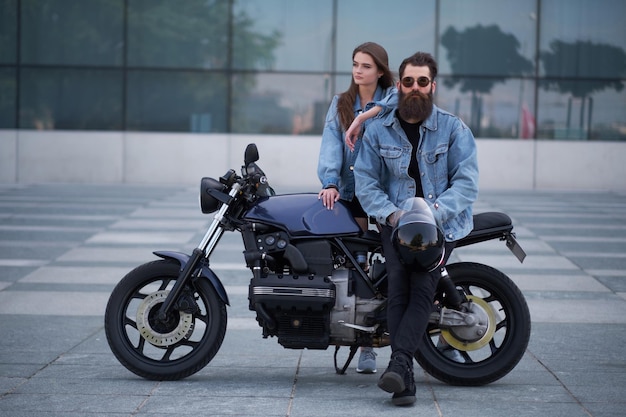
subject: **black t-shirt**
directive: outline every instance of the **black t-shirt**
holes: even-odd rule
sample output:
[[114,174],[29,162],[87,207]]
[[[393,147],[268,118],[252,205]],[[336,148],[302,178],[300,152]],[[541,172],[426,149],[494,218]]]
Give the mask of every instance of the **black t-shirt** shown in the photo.
[[408,173],[416,182],[416,197],[423,197],[423,192],[422,188],[420,172],[417,160],[416,153],[417,152],[420,138],[420,129],[422,122],[412,123],[407,122],[400,118],[398,114],[396,115],[406,135],[412,146],[412,152],[409,166]]

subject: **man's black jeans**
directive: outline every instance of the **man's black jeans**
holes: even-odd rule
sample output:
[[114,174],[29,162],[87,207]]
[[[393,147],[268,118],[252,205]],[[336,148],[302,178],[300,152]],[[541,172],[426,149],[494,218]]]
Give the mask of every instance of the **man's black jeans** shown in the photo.
[[[441,274],[439,268],[432,272],[415,272],[408,269],[400,262],[391,240],[392,228],[386,225],[381,227],[381,235],[383,250],[385,257],[388,276],[388,295],[387,318],[391,342],[392,354],[401,353],[412,359],[421,342],[428,323],[434,300],[434,296]],[[454,243],[446,243],[446,254],[444,264],[455,245]]]

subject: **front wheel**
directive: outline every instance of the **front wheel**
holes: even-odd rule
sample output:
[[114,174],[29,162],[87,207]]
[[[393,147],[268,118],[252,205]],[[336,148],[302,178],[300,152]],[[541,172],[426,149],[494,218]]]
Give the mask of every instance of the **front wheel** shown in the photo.
[[415,356],[418,362],[427,373],[441,381],[452,385],[473,386],[483,385],[496,381],[510,372],[522,358],[529,342],[531,327],[530,313],[523,294],[510,278],[496,269],[482,264],[464,262],[445,266],[457,289],[463,292],[470,301],[466,304],[480,319],[482,326],[453,327],[443,331],[434,325],[430,326]]
[[191,282],[185,287],[181,296],[186,298],[188,308],[184,310],[173,310],[164,321],[157,318],[158,311],[178,277],[180,269],[179,263],[171,260],[158,260],[137,267],[126,275],[114,289],[109,299],[105,313],[105,331],[110,348],[122,365],[132,372],[142,377],[153,380],[176,380],[184,378],[197,372],[209,363],[218,351],[223,341],[227,323],[226,306],[221,300],[208,280],[200,277]]

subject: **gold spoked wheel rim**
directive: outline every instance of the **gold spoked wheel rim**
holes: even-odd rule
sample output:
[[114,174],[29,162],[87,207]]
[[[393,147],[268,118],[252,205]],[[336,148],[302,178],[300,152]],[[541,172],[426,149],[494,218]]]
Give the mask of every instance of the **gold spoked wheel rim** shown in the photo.
[[496,330],[496,315],[489,303],[483,299],[469,294],[466,298],[471,301],[471,311],[478,319],[478,324],[474,326],[469,326],[464,328],[465,330],[470,329],[476,329],[477,333],[474,338],[470,339],[460,336],[461,332],[454,328],[450,329],[445,329],[441,331],[441,335],[446,342],[452,347],[458,350],[467,351],[472,351],[480,349],[488,344],[492,340]]

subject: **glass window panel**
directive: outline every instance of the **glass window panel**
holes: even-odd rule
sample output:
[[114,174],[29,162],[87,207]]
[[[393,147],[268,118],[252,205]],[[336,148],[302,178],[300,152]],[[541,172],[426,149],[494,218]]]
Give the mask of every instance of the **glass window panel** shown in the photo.
[[117,70],[95,70],[26,68],[21,70],[20,83],[20,94],[19,127],[29,129],[77,129],[118,130],[122,128],[122,72]]
[[[447,77],[441,77],[437,83],[436,94],[436,102],[439,107],[460,117],[472,130],[475,137],[488,138],[533,138],[535,133],[534,108],[534,81],[523,79],[510,79],[503,82],[495,83],[489,78],[472,78],[454,79]],[[464,89],[462,86],[470,83],[488,84],[490,93],[486,94],[473,90]]]
[[547,76],[607,78],[626,78],[626,26],[623,21],[626,16],[626,3],[622,0],[553,0],[541,2],[541,64],[542,74]]
[[102,65],[122,65],[123,45],[123,0],[23,0],[21,4],[21,62],[28,64]]
[[204,0],[129,0],[128,19],[128,65],[146,67],[205,68],[223,68],[227,66],[228,56],[228,38],[229,0],[208,1]]
[[0,128],[7,129],[15,129],[16,103],[16,70],[12,68],[0,68]]
[[553,139],[592,140],[626,140],[626,90],[618,91],[611,89],[593,89],[597,82],[591,81],[563,81],[563,83],[570,84],[570,89],[582,89],[595,92],[582,96],[576,97],[566,92],[540,90],[538,100],[538,138]]
[[593,140],[626,140],[626,102],[624,88],[626,73],[626,27],[623,22],[626,11],[626,3],[619,0],[600,0],[592,2],[581,0],[554,0],[541,3],[540,75],[545,78],[540,80],[539,103],[539,137],[550,139]]
[[128,73],[127,96],[127,130],[152,131],[187,132],[227,132],[226,100],[227,94],[227,75],[217,73],[151,71],[132,71]]
[[0,2],[0,63],[8,63],[12,64],[16,63],[17,39],[17,0],[4,0]]
[[232,106],[233,117],[232,128],[234,133],[315,134],[321,134],[327,109],[330,103],[329,96],[329,78],[324,75],[264,74],[240,74],[233,77],[233,84],[235,93]]
[[441,0],[440,40],[438,57],[440,73],[460,76],[475,75],[516,76],[524,74],[532,75],[534,71],[533,61],[536,39],[536,0],[516,0],[512,1],[492,0]]
[[309,2],[288,0],[241,0],[234,3],[233,52],[233,67],[237,69],[263,69],[313,71],[327,71],[331,69],[332,0],[318,0]]
[[396,76],[399,67],[403,59],[418,51],[428,52],[435,55],[435,6],[436,0],[424,1],[404,0],[387,3],[375,0],[340,0],[338,4],[337,46],[336,53],[337,71],[343,71],[350,72],[352,64],[352,53],[355,47],[364,42],[370,41],[378,43],[388,51],[390,69]]
[[[351,75],[346,75],[340,74],[335,77],[335,81],[334,90],[331,97],[335,95],[340,94],[344,92],[349,88],[352,77]],[[330,105],[330,99],[328,104]]]

